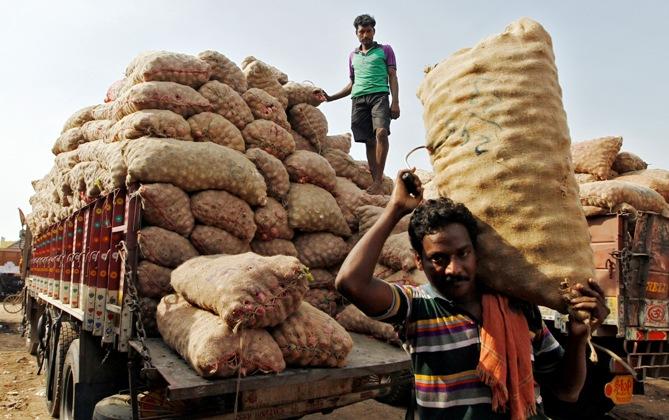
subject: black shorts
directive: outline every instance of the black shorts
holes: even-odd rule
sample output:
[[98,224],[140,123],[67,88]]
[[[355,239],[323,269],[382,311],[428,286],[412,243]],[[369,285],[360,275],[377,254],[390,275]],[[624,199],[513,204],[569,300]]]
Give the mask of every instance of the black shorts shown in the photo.
[[355,142],[368,143],[374,143],[376,139],[375,131],[379,128],[385,128],[390,135],[390,115],[389,94],[384,92],[380,93],[374,93],[353,98],[352,99],[351,126]]

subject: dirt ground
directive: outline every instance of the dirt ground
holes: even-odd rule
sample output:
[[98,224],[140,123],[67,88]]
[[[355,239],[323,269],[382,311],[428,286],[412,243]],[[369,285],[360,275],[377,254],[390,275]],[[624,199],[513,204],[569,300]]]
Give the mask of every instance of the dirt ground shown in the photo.
[[[25,342],[18,332],[22,314],[9,314],[0,304],[0,419],[48,419],[44,403],[43,375],[38,376],[35,358],[25,351]],[[618,419],[660,420],[669,418],[669,381],[659,380],[651,380],[646,385],[646,396],[635,396],[631,404],[616,407],[610,414],[610,418]],[[328,415],[318,414],[306,416],[303,419],[316,420],[322,419],[351,420],[363,419],[368,420],[404,420],[404,409],[381,404],[373,400],[370,400],[339,409]]]

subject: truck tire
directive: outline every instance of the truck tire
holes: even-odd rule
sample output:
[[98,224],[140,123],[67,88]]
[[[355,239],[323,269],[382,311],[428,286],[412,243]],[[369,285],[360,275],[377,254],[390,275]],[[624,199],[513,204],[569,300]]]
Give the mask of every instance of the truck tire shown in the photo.
[[62,390],[62,374],[65,361],[66,355],[71,344],[78,336],[74,323],[64,321],[61,324],[57,343],[50,348],[49,356],[54,358],[53,363],[49,360],[46,378],[46,390],[45,395],[48,414],[53,417],[58,418],[60,410],[60,405]]
[[79,382],[79,368],[80,344],[79,339],[74,339],[70,345],[65,357],[62,372],[62,386],[60,395],[58,416],[62,420],[75,420],[76,406],[75,402],[76,396],[76,386]]
[[29,296],[26,299],[25,310],[27,323],[25,332],[26,342],[26,351],[31,355],[36,356],[39,343],[38,322],[44,308],[37,304],[36,300]]
[[397,406],[408,406],[411,402],[414,384],[412,372],[408,370],[402,372],[390,375],[391,389],[389,394],[375,398],[376,400],[382,403]]
[[132,420],[132,410],[130,396],[128,395],[118,395],[113,395],[103,399],[96,404],[93,415],[92,420]]

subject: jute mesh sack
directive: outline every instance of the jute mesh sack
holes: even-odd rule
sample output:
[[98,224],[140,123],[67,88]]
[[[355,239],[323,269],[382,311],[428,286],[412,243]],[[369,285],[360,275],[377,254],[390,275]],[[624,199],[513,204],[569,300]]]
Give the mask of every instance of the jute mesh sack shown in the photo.
[[575,178],[578,184],[580,184],[598,181],[597,177],[596,176],[592,174],[580,173],[575,173]]
[[60,135],[54,144],[52,148],[52,153],[55,155],[65,152],[76,150],[80,145],[87,142],[82,133],[81,127],[76,127],[67,130]]
[[330,289],[310,288],[305,295],[304,300],[315,308],[320,310],[333,318],[337,314],[338,304],[341,300],[340,295],[335,291]]
[[528,301],[565,312],[567,308],[560,286],[565,279],[571,285],[585,282],[594,275],[593,258],[586,221],[578,200],[578,190],[571,165],[569,132],[563,108],[550,36],[539,24],[527,18],[507,26],[505,33],[487,39],[470,49],[460,50],[428,72],[417,92],[423,105],[428,147],[436,176],[434,180],[441,195],[465,204],[480,221],[481,233],[478,240],[478,276],[491,288]]
[[159,337],[159,331],[157,330],[156,315],[157,311],[157,307],[159,303],[158,299],[146,297],[142,297],[139,301],[139,310],[142,321],[147,337]]
[[171,269],[153,263],[147,260],[142,260],[138,265],[137,270],[138,290],[141,296],[155,298],[159,299],[166,295],[174,292],[174,291],[170,283]]
[[338,314],[336,318],[339,323],[348,331],[372,336],[380,340],[397,345],[401,344],[397,333],[393,327],[389,324],[371,319],[353,305],[348,305],[342,312]]
[[394,234],[389,236],[383,246],[379,261],[383,264],[396,270],[402,270],[409,271],[416,268],[416,266],[413,249],[410,242],[409,236],[407,232]]
[[[383,212],[385,208],[371,205],[364,205],[357,208],[356,215],[359,221],[359,232],[365,232],[370,229],[379,218]],[[396,224],[392,231],[393,234],[409,231],[408,230],[411,215],[406,215]]]
[[54,160],[55,167],[62,171],[72,169],[76,164],[80,162],[78,151],[74,151],[64,152],[56,156]]
[[620,180],[611,180],[580,184],[580,201],[583,206],[592,206],[607,209],[612,212],[619,210],[621,205],[625,203],[631,206],[638,211],[649,211],[658,213],[669,216],[669,206],[661,195],[652,189],[648,187]]
[[324,138],[321,142],[321,147],[325,149],[330,148],[338,149],[348,154],[350,151],[352,144],[352,137],[350,133],[343,133],[345,134],[333,135],[329,135]]
[[193,306],[180,296],[173,294],[164,297],[158,305],[156,316],[158,329],[164,341],[185,359],[198,375],[205,377],[223,377],[246,376],[258,371],[266,373],[281,372],[286,368],[280,349],[269,333],[262,329],[251,330],[245,329],[235,333],[217,316]]
[[196,225],[190,236],[190,241],[202,255],[229,254],[238,254],[251,251],[249,241],[243,240],[224,230],[212,226],[202,225]]
[[395,270],[389,267],[382,264],[377,263],[374,269],[373,276],[380,279],[385,279],[394,274]]
[[270,331],[281,350],[287,365],[342,367],[346,365],[346,359],[353,346],[352,339],[345,329],[331,317],[308,303],[302,302],[299,309],[278,326]]
[[168,110],[147,109],[132,113],[124,117],[113,125],[109,131],[107,140],[112,142],[130,139],[135,139],[143,137],[171,138],[185,140],[191,140],[191,129],[187,121],[180,115],[172,111]]
[[199,89],[199,93],[208,100],[211,105],[211,111],[218,113],[234,124],[237,128],[241,130],[249,123],[253,121],[254,117],[249,107],[240,95],[231,87],[223,83],[214,80],[205,84]]
[[324,93],[323,89],[320,88],[307,83],[288,82],[282,86],[288,98],[288,108],[301,103],[306,103],[313,106],[318,106],[325,101]]
[[325,190],[312,184],[298,184],[292,183],[287,200],[287,205],[289,225],[294,229],[298,229],[307,232],[314,232],[327,231],[339,236],[350,236],[351,232],[333,196]]
[[257,228],[254,219],[254,213],[248,203],[241,199],[225,191],[219,190],[207,190],[192,195],[191,200],[191,209],[194,216],[197,221],[203,224],[220,228],[249,243],[254,236]]
[[393,283],[401,285],[419,286],[428,283],[428,280],[423,271],[418,269],[413,269],[408,271],[400,270],[385,278],[385,281],[389,283]]
[[113,102],[125,91],[127,82],[126,78],[125,78],[114,81],[107,90],[104,101],[106,103]]
[[309,269],[313,277],[313,282],[309,283],[309,288],[331,289],[330,290],[334,289],[335,276],[327,270],[315,268],[316,269]]
[[276,98],[284,109],[288,106],[288,96],[277,79],[277,75],[272,69],[272,67],[257,59],[246,66],[242,65],[242,70],[247,79],[248,87],[262,89],[272,96]]
[[609,136],[576,143],[571,146],[571,153],[575,172],[580,173],[589,173],[594,175],[600,180],[610,179],[612,166],[619,152],[622,145],[622,137]]
[[170,183],[186,191],[194,191],[212,189],[225,190],[238,196],[252,205],[263,205],[266,201],[266,186],[263,178],[252,163],[241,153],[232,149],[209,142],[186,142],[170,139],[145,138],[141,141],[128,142],[124,154],[127,163],[128,183],[140,181]]
[[224,55],[216,51],[208,50],[198,53],[197,57],[209,63],[211,71],[210,79],[219,81],[231,87],[240,94],[244,93],[247,89],[247,81],[241,69]]
[[305,150],[318,153],[320,149],[320,145],[316,147],[307,139],[291,128],[290,132],[292,135],[295,142],[295,150]]
[[114,122],[110,120],[94,120],[84,123],[81,127],[81,134],[87,143],[89,142],[102,139],[106,139],[108,135],[109,130],[114,124]]
[[93,110],[99,105],[91,105],[78,110],[67,119],[61,131],[63,133],[73,128],[80,127],[85,123],[94,119]]
[[268,241],[258,240],[251,241],[251,247],[254,253],[264,256],[287,255],[286,256],[298,257],[298,253],[294,245],[290,240],[280,239],[273,239]]
[[[595,216],[608,214],[610,210],[594,206],[582,206],[584,213],[586,217],[590,217]],[[621,211],[622,209],[622,205],[620,209]]]
[[301,183],[310,183],[325,189],[332,193],[334,190],[337,182],[335,172],[327,160],[318,154],[313,152],[301,150],[302,151],[296,151],[290,155],[284,160],[284,164],[292,182]]
[[648,164],[638,156],[630,152],[620,152],[616,157],[612,165],[612,170],[616,172],[621,175],[628,172],[644,170],[647,169]]
[[208,100],[191,87],[172,82],[154,81],[156,82],[146,82],[135,85],[131,87],[119,98],[112,104],[112,116],[114,120],[119,120],[128,115],[140,110],[149,109],[163,109],[170,110],[187,118],[197,113],[208,111],[211,107]]
[[277,325],[283,321],[296,310],[308,288],[310,275],[307,268],[294,257],[284,256],[264,257],[251,252],[237,255],[205,256],[192,259],[183,264],[173,271],[171,283],[175,290],[192,304],[218,314],[230,328],[260,328]]
[[311,268],[324,268],[336,265],[340,263],[345,259],[348,252],[348,247],[344,239],[328,232],[320,232],[316,233],[309,233],[300,235],[293,241],[298,252],[298,257],[302,263]]
[[247,158],[253,162],[258,170],[262,175],[265,181],[267,188],[267,194],[272,197],[278,200],[284,200],[290,188],[290,182],[288,173],[282,162],[277,158],[264,150],[257,148],[249,148],[246,152]]
[[124,152],[127,145],[126,141],[111,143],[104,143],[101,139],[83,144],[78,149],[78,153],[80,161],[93,161],[97,163],[108,172],[108,177],[110,181],[110,185],[104,185],[109,189],[119,188],[125,185],[125,181],[128,170],[124,156]]
[[145,222],[178,233],[183,236],[188,237],[194,227],[194,217],[191,211],[190,198],[182,189],[170,184],[154,183],[154,184],[142,184],[138,190],[141,201],[143,211],[142,215]]
[[97,120],[111,120],[113,115],[113,111],[114,101],[109,103],[101,104],[94,107],[91,112],[92,119]]
[[245,101],[251,110],[256,119],[263,119],[271,121],[279,125],[286,130],[290,130],[290,125],[288,122],[285,109],[278,100],[262,89],[254,88],[250,88],[241,96]]
[[211,73],[210,67],[207,62],[190,55],[178,53],[162,51],[153,51],[140,54],[132,61],[126,71],[126,75],[128,83],[135,84],[152,81],[160,81],[173,82],[192,87],[197,88],[208,81]]
[[322,151],[322,156],[326,158],[334,170],[337,176],[347,178],[354,182],[360,188],[365,189],[369,187],[373,181],[369,168],[356,162],[353,158],[341,150],[329,148]]
[[271,65],[260,60],[253,56],[246,56],[242,61],[240,66],[243,71],[250,65],[254,62],[259,61],[266,67],[271,71],[272,77],[275,80],[281,85],[285,85],[289,80],[288,75],[284,72],[277,68]]
[[300,134],[311,141],[312,143],[326,137],[328,130],[328,123],[324,114],[314,106],[307,104],[298,104],[290,108],[288,116],[291,127]]
[[295,148],[294,140],[291,134],[286,130],[274,122],[260,119],[250,123],[241,131],[248,148],[256,147],[266,151],[281,160],[285,159],[289,155],[294,152]]
[[288,216],[284,207],[279,202],[269,197],[265,206],[259,207],[255,210],[254,220],[257,227],[256,238],[265,241],[276,239],[282,239],[291,240],[294,234],[293,230],[288,223]]
[[336,185],[333,194],[349,226],[353,230],[358,230],[359,222],[359,217],[358,208],[368,205],[381,206],[386,207],[389,197],[378,195],[371,195],[361,189],[354,183],[346,178],[340,177],[336,177]]
[[669,171],[662,169],[646,169],[643,170],[628,172],[615,178],[615,180],[629,182],[650,188],[659,193],[665,200],[669,200]]
[[158,265],[170,268],[176,267],[186,261],[199,255],[197,251],[187,239],[177,233],[159,227],[150,226],[141,229],[138,234],[138,243],[141,255],[145,259]]
[[193,116],[188,119],[191,135],[195,141],[209,141],[241,152],[245,152],[245,145],[243,137],[240,130],[233,124],[224,117],[219,114],[210,112],[204,112]]

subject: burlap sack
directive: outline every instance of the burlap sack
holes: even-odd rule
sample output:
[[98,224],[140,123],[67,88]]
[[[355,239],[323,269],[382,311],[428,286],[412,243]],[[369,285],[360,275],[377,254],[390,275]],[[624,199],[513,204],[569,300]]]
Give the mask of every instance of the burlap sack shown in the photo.
[[296,151],[290,155],[284,160],[284,164],[289,175],[291,182],[302,183],[310,183],[325,189],[333,194],[337,182],[336,175],[334,170],[326,159],[316,153],[302,150],[303,151]]
[[325,313],[331,317],[335,317],[337,313],[338,305],[341,300],[340,295],[335,291],[330,289],[310,288],[304,296],[304,301]]
[[[354,183],[346,178],[340,177],[336,177],[336,185],[333,194],[349,226],[352,230],[357,231],[359,227],[359,216],[358,209],[363,206],[369,205],[386,207],[389,197],[386,196],[376,195],[371,195],[361,189]],[[368,225],[365,230],[372,226]]]
[[250,123],[241,131],[248,148],[256,147],[266,151],[281,160],[285,159],[289,155],[295,151],[295,144],[292,135],[287,131],[276,123],[266,120],[256,120]]
[[257,148],[251,148],[246,151],[247,158],[253,162],[258,170],[262,175],[265,181],[267,188],[267,194],[272,197],[278,200],[283,201],[288,193],[290,186],[289,174],[283,164],[280,160],[264,150]]
[[295,257],[297,258],[298,254],[294,244],[290,240],[280,239],[274,239],[269,241],[255,240],[251,242],[251,247],[254,252],[260,255],[265,256],[285,255]]
[[82,126],[85,123],[94,119],[92,112],[99,105],[91,105],[83,108],[77,111],[68,118],[65,123],[60,133],[64,133],[70,129]]
[[307,290],[310,276],[308,269],[294,257],[284,256],[263,257],[253,253],[245,253],[240,255],[203,256],[189,260],[173,271],[171,282],[174,289],[192,304],[218,314],[230,328],[261,328],[279,324],[295,311]]
[[[359,232],[365,232],[370,229],[379,218],[383,212],[384,208],[371,205],[364,205],[357,208],[356,215],[359,221]],[[403,217],[395,226],[391,232],[394,234],[408,231],[411,216],[410,214]]]
[[173,294],[163,298],[157,307],[157,326],[165,343],[182,356],[195,371],[201,377],[223,377],[246,376],[257,371],[267,373],[284,371],[285,365],[281,351],[268,332],[262,329],[252,330],[243,329],[235,333],[217,316],[193,306],[180,296]]
[[350,236],[351,232],[333,196],[325,190],[312,184],[298,184],[292,183],[289,192],[287,202],[288,218],[290,227],[306,232],[314,232],[327,231],[339,236]]
[[587,173],[595,175],[598,180],[605,180],[610,178],[610,171],[622,145],[622,137],[609,136],[577,143],[571,145],[571,153],[575,172],[580,173]]
[[648,164],[638,156],[632,153],[623,151],[618,154],[612,165],[612,170],[619,174],[623,174],[629,172],[642,170],[647,169]]
[[319,153],[320,147],[316,147],[307,139],[301,135],[291,128],[290,132],[292,135],[295,142],[295,150],[304,150]]
[[187,142],[171,139],[146,138],[141,141],[128,142],[124,152],[125,159],[127,163],[128,183],[137,182],[157,182],[170,183],[186,191],[194,191],[212,189],[224,190],[239,196],[251,205],[263,205],[266,201],[266,186],[262,176],[251,162],[241,153],[232,149],[209,142]]
[[333,135],[329,135],[321,140],[321,147],[325,149],[331,148],[340,150],[347,154],[350,153],[352,142],[352,135],[349,133],[343,133],[345,134]]
[[91,112],[91,115],[94,120],[112,120],[113,115],[113,111],[114,101],[109,103],[101,104],[94,107]]
[[346,365],[346,359],[353,346],[352,337],[332,317],[303,301],[298,310],[291,315],[282,323],[270,331],[282,352],[287,365],[342,367]]
[[111,120],[93,120],[85,123],[81,126],[81,134],[86,142],[89,142],[102,139],[106,139],[108,135],[109,130],[115,123]]
[[237,150],[243,153],[245,150],[245,145],[243,137],[240,130],[233,124],[224,117],[217,113],[205,112],[193,116],[188,119],[188,123],[190,126],[191,135],[195,141],[208,141]]
[[141,83],[131,87],[119,98],[113,103],[112,110],[112,118],[117,121],[128,115],[140,110],[151,109],[161,109],[170,110],[187,118],[192,115],[210,110],[211,106],[208,100],[191,87],[172,82],[155,81]]
[[289,227],[287,213],[284,207],[279,202],[269,197],[265,206],[259,207],[255,210],[254,220],[257,227],[256,238],[264,241],[268,241],[274,239],[282,239],[291,240],[294,234],[293,229]]
[[64,171],[72,169],[76,164],[80,162],[78,151],[74,150],[76,151],[65,152],[58,154],[54,159],[54,164],[60,171]]
[[393,283],[401,285],[419,286],[425,284],[429,282],[425,274],[422,270],[418,269],[414,269],[409,271],[401,270],[396,272],[391,275],[386,277],[385,281],[389,283]]
[[109,103],[115,101],[122,93],[122,92],[126,90],[126,82],[127,82],[126,78],[122,78],[124,79],[117,80],[110,85],[106,93],[104,101],[105,103]]
[[183,236],[188,237],[193,229],[195,224],[193,215],[191,211],[190,198],[183,190],[170,184],[155,183],[153,184],[142,184],[138,190],[143,211],[142,215],[145,222],[149,224],[173,231]]
[[313,143],[326,137],[328,130],[328,123],[324,114],[314,106],[302,103],[304,104],[298,104],[290,108],[288,115],[289,121],[293,129]]
[[262,89],[254,88],[250,88],[241,96],[245,101],[251,110],[256,119],[263,119],[271,121],[279,125],[286,130],[290,130],[290,125],[288,122],[285,109],[278,100]]
[[249,123],[253,121],[253,115],[249,107],[240,95],[231,87],[223,83],[214,80],[205,84],[199,89],[199,93],[208,100],[211,105],[211,111],[221,115],[234,124],[237,128],[241,130]]
[[143,227],[138,234],[138,243],[141,255],[145,259],[162,266],[170,268],[176,267],[186,261],[199,255],[197,251],[187,239],[177,233],[158,227]]
[[288,108],[301,103],[305,103],[316,107],[325,101],[324,91],[320,88],[307,83],[288,82],[282,86],[288,98]]
[[380,340],[397,345],[401,344],[397,333],[393,327],[389,324],[368,318],[364,313],[351,304],[346,307],[342,312],[338,314],[336,318],[339,323],[348,331],[372,336]]
[[196,89],[208,81],[211,73],[210,67],[207,62],[190,55],[163,51],[151,51],[140,54],[134,59],[126,70],[126,76],[129,83],[134,85],[145,82],[158,81],[173,82],[189,86]]
[[303,264],[310,268],[324,268],[339,264],[345,259],[348,252],[348,247],[345,241],[340,237],[327,232],[317,232],[319,233],[302,234],[295,238],[294,243],[298,253],[298,257]]
[[598,181],[597,177],[596,176],[592,174],[580,173],[575,173],[575,178],[578,184],[580,184]]
[[648,211],[663,214],[669,216],[669,206],[661,195],[652,189],[641,185],[617,179],[616,180],[602,181],[580,184],[580,201],[583,206],[592,206],[607,209],[612,212],[618,211],[623,203],[628,204],[638,211]]
[[615,178],[615,180],[629,182],[650,188],[659,193],[665,200],[669,200],[669,171],[662,169],[644,169],[646,170],[641,170],[629,172]]
[[194,194],[191,198],[191,206],[192,212],[196,220],[203,224],[220,228],[249,243],[254,236],[257,228],[254,219],[254,213],[248,203],[241,199],[225,191],[219,190],[208,190]]
[[602,208],[593,206],[582,206],[584,213],[586,217],[590,217],[595,216],[608,214],[610,210]]
[[137,271],[138,291],[141,296],[159,299],[166,295],[174,292],[174,291],[170,283],[171,269],[158,265],[146,260],[141,260],[137,267]]
[[54,144],[52,148],[52,153],[55,155],[65,152],[76,150],[80,145],[87,142],[82,133],[81,127],[76,127],[68,130],[61,134],[58,138]]
[[279,84],[284,85],[289,81],[288,75],[284,72],[277,68],[267,63],[265,63],[253,56],[246,56],[242,61],[240,66],[242,70],[245,70],[248,66],[254,62],[259,61],[270,70],[272,74],[272,78],[274,78]]
[[405,232],[394,234],[389,236],[383,246],[379,261],[383,264],[396,270],[402,270],[409,271],[416,268],[414,252],[410,242],[408,233]]
[[105,189],[111,190],[117,188],[123,187],[128,173],[128,169],[125,162],[124,153],[127,143],[126,141],[111,143],[104,143],[101,139],[83,144],[78,149],[78,153],[80,161],[93,161],[97,163],[108,172],[109,185],[105,184]]
[[171,138],[185,140],[192,140],[191,135],[191,129],[187,121],[181,115],[169,110],[148,109],[135,112],[122,118],[111,127],[108,134],[108,141],[119,141],[129,139],[135,139],[147,136],[161,138]]
[[460,50],[428,72],[418,90],[418,96],[423,104],[427,141],[440,194],[465,204],[480,221],[481,233],[478,239],[477,260],[477,276],[492,288],[528,301],[566,312],[566,306],[559,285],[566,279],[570,285],[585,282],[594,275],[593,257],[586,220],[578,203],[578,191],[569,156],[569,132],[562,103],[550,37],[539,24],[526,18],[507,26],[503,34],[486,39],[473,48]]
[[334,284],[335,280],[335,276],[328,271],[324,269],[309,269],[313,277],[313,281],[309,285],[310,288],[323,289],[327,289],[332,290],[335,288]]
[[373,276],[380,279],[385,279],[394,274],[395,270],[382,264],[377,263],[374,269]]
[[277,76],[270,66],[259,60],[255,60],[246,66],[242,65],[242,70],[247,79],[248,87],[262,89],[272,96],[276,98],[284,109],[288,106],[288,97],[282,86],[277,80]]
[[226,231],[212,226],[202,225],[196,225],[190,236],[190,240],[197,250],[203,255],[228,254],[232,255],[239,254],[251,251],[250,245],[248,241],[240,239]]
[[433,181],[427,183],[423,185],[423,200],[436,199],[440,197],[440,196],[437,183]]
[[350,156],[341,150],[329,148],[322,151],[322,156],[326,158],[334,170],[337,176],[347,178],[355,183],[360,188],[365,189],[372,185],[373,181],[368,167],[362,165],[357,162]]
[[198,54],[197,57],[209,63],[211,71],[210,79],[219,81],[231,87],[240,94],[244,93],[247,89],[247,81],[241,69],[224,55],[216,51],[207,50]]

